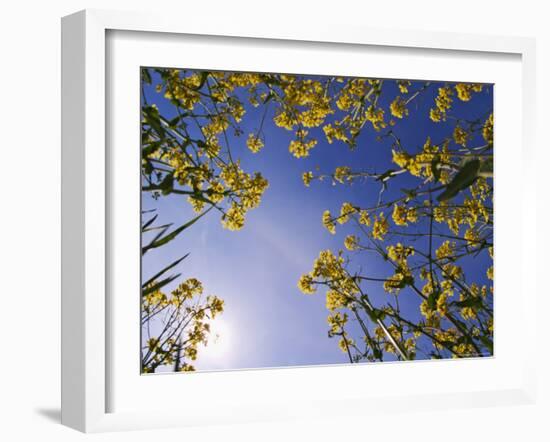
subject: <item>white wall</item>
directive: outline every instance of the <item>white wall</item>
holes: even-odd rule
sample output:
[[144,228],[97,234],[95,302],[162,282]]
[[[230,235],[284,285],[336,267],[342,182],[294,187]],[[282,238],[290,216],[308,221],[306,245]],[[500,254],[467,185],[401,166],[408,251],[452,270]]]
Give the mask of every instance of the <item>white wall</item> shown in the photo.
[[[305,20],[326,23],[334,21],[383,27],[534,36],[538,38],[539,135],[544,135],[548,118],[549,89],[550,35],[543,1],[526,0],[519,2],[464,0],[459,2],[395,0],[384,2],[318,0],[309,2],[292,0],[247,3],[243,0],[170,1],[114,0],[63,0],[53,1],[16,0],[3,3],[0,15],[0,77],[0,152],[1,158],[0,241],[0,313],[0,432],[3,440],[83,440],[85,436],[59,425],[60,255],[60,17],[83,8],[153,9],[181,15],[183,22],[193,19],[193,11],[218,15],[245,14],[256,20]],[[441,412],[433,414],[416,413],[370,417],[365,419],[299,422],[132,433],[94,435],[95,440],[146,441],[159,437],[175,440],[326,440],[365,439],[450,440],[501,440],[508,437],[530,441],[547,440],[550,432],[546,424],[549,414],[550,389],[546,377],[540,377],[540,402],[535,406]],[[549,304],[542,266],[548,259],[544,251],[548,246],[547,235],[542,235],[548,208],[540,206],[539,278],[540,304],[537,309],[541,335],[547,335],[543,326]],[[531,184],[542,193],[548,189],[546,164],[550,158],[548,142],[540,145],[540,172]],[[550,372],[547,344],[541,339],[540,373]]]

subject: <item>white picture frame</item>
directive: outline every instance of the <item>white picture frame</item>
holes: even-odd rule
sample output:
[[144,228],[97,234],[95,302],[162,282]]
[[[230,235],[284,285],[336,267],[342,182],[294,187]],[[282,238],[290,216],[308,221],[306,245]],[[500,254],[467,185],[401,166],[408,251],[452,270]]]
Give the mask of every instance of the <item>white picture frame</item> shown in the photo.
[[[403,51],[425,49],[434,54],[469,53],[481,60],[484,54],[509,54],[519,59],[521,73],[520,124],[515,130],[521,144],[520,152],[523,176],[527,176],[534,163],[535,44],[533,39],[412,31],[392,31],[334,25],[329,27],[275,25],[214,21],[186,21],[184,25],[174,16],[87,10],[62,18],[62,375],[62,424],[86,432],[269,420],[293,417],[326,416],[335,402],[341,414],[367,414],[373,410],[393,412],[411,409],[430,409],[508,404],[532,403],[535,395],[535,360],[530,357],[534,352],[535,320],[522,320],[525,360],[520,361],[507,381],[486,389],[476,386],[452,392],[434,390],[424,394],[396,389],[375,397],[360,391],[354,396],[335,394],[326,399],[315,397],[313,382],[299,394],[286,400],[276,396],[268,403],[258,401],[258,388],[267,383],[288,382],[294,385],[312,377],[313,369],[327,377],[336,371],[326,367],[302,369],[246,371],[229,373],[209,373],[207,381],[194,375],[186,378],[187,383],[215,384],[217,388],[231,392],[231,384],[247,389],[249,393],[224,404],[225,409],[208,414],[200,406],[194,413],[189,410],[158,406],[153,410],[138,407],[131,409],[113,407],[109,398],[114,388],[112,362],[115,358],[109,336],[113,321],[120,317],[112,314],[108,290],[110,286],[108,265],[113,259],[109,245],[118,230],[109,228],[112,205],[109,182],[109,134],[106,129],[106,120],[112,116],[108,107],[109,81],[106,74],[109,61],[108,34],[114,32],[152,33],[156,36],[211,36],[261,41],[284,42],[285,47],[305,42],[354,47],[399,48]],[[533,278],[528,278],[528,256],[535,256],[535,231],[530,223],[534,221],[535,194],[522,187],[517,189],[523,208],[518,249],[521,264],[520,295],[515,305],[525,318],[528,306],[537,302]],[[154,383],[168,389],[175,376],[152,376],[143,390],[152,389]],[[376,364],[377,373],[396,369],[397,364]],[[461,361],[476,370],[477,361]],[[267,389],[267,399],[276,392]],[[417,370],[410,364],[407,370]]]

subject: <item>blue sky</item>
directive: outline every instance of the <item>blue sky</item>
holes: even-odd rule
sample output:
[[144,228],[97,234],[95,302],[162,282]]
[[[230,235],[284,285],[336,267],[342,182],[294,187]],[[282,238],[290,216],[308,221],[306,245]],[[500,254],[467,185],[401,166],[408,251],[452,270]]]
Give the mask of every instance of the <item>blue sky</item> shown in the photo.
[[[219,212],[212,211],[166,246],[148,252],[143,258],[143,277],[144,281],[159,269],[185,254],[191,254],[177,267],[183,278],[196,277],[204,284],[206,294],[215,294],[225,300],[225,311],[219,318],[223,323],[221,340],[225,339],[223,354],[205,352],[193,365],[199,370],[253,368],[320,364],[347,363],[349,358],[337,348],[337,338],[328,339],[324,291],[314,295],[303,295],[296,286],[299,276],[308,271],[322,249],[342,250],[344,237],[354,231],[350,226],[338,226],[336,235],[332,235],[322,226],[321,215],[326,208],[337,214],[344,200],[365,207],[376,203],[379,187],[374,184],[357,183],[351,186],[333,185],[329,182],[313,182],[309,188],[305,187],[301,177],[303,172],[318,168],[323,172],[332,172],[335,167],[347,165],[372,172],[382,172],[396,166],[391,163],[391,140],[376,141],[377,133],[370,129],[362,131],[356,150],[350,151],[343,143],[328,144],[320,128],[310,132],[320,141],[307,158],[295,159],[287,150],[293,134],[274,125],[268,115],[263,128],[265,146],[259,154],[253,154],[246,148],[246,135],[258,129],[263,110],[246,106],[247,113],[241,125],[245,135],[230,138],[233,155],[241,159],[243,170],[260,172],[270,182],[259,207],[247,213],[245,228],[239,231],[228,231],[221,226]],[[440,83],[434,82],[426,93],[410,104],[410,117],[399,122],[394,130],[409,151],[418,150],[424,143],[429,133],[435,143],[449,134],[454,122],[436,124],[429,120],[428,113]],[[157,209],[159,223],[171,222],[180,225],[195,215],[183,196],[167,196],[154,201],[148,193],[142,193],[142,210]],[[469,118],[474,108],[476,116],[492,108],[492,87],[474,96],[467,106],[457,101],[453,107],[453,115]],[[384,277],[391,275],[388,266],[377,257],[354,257],[369,276]],[[173,107],[150,87],[145,87],[148,104],[155,103],[163,115],[175,115]],[[403,311],[413,317],[418,317],[418,298],[403,290],[399,299]],[[489,263],[485,255],[465,265],[465,271],[482,278]],[[380,284],[367,286],[372,300],[386,301],[387,297]],[[395,86],[385,87],[380,103],[386,107],[397,93]],[[390,187],[384,197],[390,198],[401,193],[400,189]],[[412,92],[422,86],[424,82],[412,83]]]

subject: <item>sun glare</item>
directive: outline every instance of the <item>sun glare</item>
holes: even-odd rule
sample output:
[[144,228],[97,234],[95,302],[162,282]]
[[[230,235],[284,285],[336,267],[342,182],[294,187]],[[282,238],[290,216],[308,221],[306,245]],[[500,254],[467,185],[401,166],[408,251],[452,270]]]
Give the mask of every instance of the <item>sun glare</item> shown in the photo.
[[218,360],[227,356],[231,348],[231,328],[227,322],[220,318],[216,318],[216,320],[211,322],[211,330],[207,345],[201,349],[201,358],[217,359]]

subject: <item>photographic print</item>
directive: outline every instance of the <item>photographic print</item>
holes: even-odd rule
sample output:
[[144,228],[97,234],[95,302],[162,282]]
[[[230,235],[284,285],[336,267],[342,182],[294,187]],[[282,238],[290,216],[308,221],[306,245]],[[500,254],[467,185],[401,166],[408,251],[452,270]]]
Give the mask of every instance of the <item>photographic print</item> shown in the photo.
[[206,371],[461,358],[489,357],[493,351],[493,84],[442,81],[346,77],[300,74],[239,72],[171,68],[141,67],[141,348],[141,373]]

